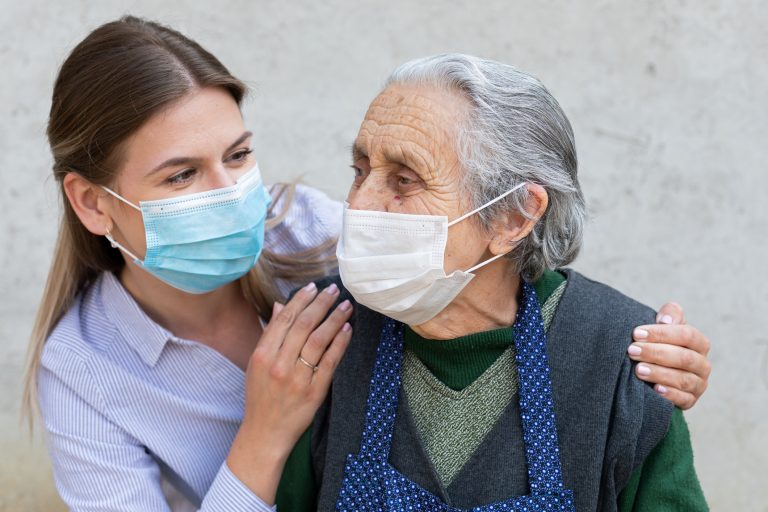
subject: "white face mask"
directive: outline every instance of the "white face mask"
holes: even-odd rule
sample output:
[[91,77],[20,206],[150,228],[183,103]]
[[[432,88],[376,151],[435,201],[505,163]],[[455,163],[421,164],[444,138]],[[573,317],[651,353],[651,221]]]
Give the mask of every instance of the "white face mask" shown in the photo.
[[449,223],[446,216],[417,215],[350,209],[345,206],[342,231],[337,247],[337,255],[342,282],[358,303],[408,325],[419,325],[432,319],[450,303],[475,276],[472,272],[503,256],[497,255],[465,271],[456,270],[449,276],[444,273],[444,256],[448,233],[448,228],[491,205],[525,185],[521,183],[495,199]]

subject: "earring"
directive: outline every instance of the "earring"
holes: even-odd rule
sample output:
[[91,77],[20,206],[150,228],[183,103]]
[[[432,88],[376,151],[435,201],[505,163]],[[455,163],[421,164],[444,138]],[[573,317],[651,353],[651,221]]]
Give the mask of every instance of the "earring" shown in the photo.
[[117,248],[117,246],[111,234],[110,229],[111,228],[107,227],[105,229],[106,232],[104,236],[109,241],[112,248]]

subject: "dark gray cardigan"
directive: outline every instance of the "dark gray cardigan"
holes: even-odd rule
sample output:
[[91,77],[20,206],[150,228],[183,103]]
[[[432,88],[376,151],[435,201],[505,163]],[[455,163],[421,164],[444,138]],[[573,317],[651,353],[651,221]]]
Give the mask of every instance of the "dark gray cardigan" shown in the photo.
[[[626,484],[632,472],[666,434],[673,406],[633,375],[633,364],[626,354],[634,326],[654,322],[654,311],[606,286],[588,279],[574,271],[566,270],[567,285],[548,333],[547,347],[551,370],[562,467],[565,487],[574,491],[577,511],[616,511],[618,494]],[[463,469],[448,488],[444,488],[421,443],[405,397],[401,391],[390,461],[403,474],[454,507],[469,508],[528,493],[526,464],[518,402],[513,400]],[[312,429],[312,461],[319,489],[318,510],[333,510],[340,490],[347,455],[359,451],[369,385],[383,316],[360,305],[355,305],[353,340],[336,373],[331,391],[315,418]],[[319,285],[337,283],[342,290],[342,299],[351,299],[336,276]]]

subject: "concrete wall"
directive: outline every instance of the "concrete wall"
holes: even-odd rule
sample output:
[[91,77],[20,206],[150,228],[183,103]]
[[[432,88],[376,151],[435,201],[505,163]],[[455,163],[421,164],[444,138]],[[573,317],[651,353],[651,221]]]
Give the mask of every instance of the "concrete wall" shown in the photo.
[[52,485],[48,461],[39,440],[31,442],[18,426],[18,400],[26,340],[51,258],[59,207],[44,132],[54,74],[67,53],[89,30],[126,12],[159,19],[189,34],[223,60],[235,74],[253,83],[256,92],[244,111],[256,134],[256,151],[269,181],[300,177],[341,200],[350,181],[347,150],[365,110],[388,71],[408,58],[446,51],[463,51],[511,63],[540,77],[561,102],[576,128],[582,180],[593,216],[577,268],[655,306],[672,299],[684,304],[689,320],[711,336],[714,369],[709,390],[699,405],[688,414],[699,474],[713,510],[766,511],[767,507],[768,336],[758,322],[768,311],[768,287],[757,269],[768,250],[767,177],[764,149],[768,134],[767,3],[758,0],[613,2],[601,0],[526,2],[509,0],[417,2],[231,0],[178,2],[2,0],[0,15],[0,265],[0,495],[0,510],[62,510]]

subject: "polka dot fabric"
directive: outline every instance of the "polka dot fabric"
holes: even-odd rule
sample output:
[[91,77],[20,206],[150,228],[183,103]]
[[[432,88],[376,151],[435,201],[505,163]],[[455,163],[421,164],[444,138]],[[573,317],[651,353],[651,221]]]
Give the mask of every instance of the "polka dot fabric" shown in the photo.
[[530,488],[532,493],[539,491],[561,491],[563,487],[549,367],[546,349],[546,337],[538,300],[531,285],[525,284],[529,290],[524,295],[522,311],[518,313],[514,331],[517,351],[516,357],[521,385],[520,404]]
[[[400,370],[403,352],[404,325],[387,318],[383,327],[370,387],[360,453],[348,456],[341,490],[336,507],[339,511],[359,512],[376,511],[414,511],[457,512],[461,510],[447,505],[436,496],[409,480],[388,463],[400,388]],[[520,385],[520,403],[530,490],[531,494],[469,509],[474,512],[510,511],[575,511],[572,492],[563,488],[549,370],[546,352],[546,338],[538,300],[531,284],[523,283],[523,299],[514,327]]]

